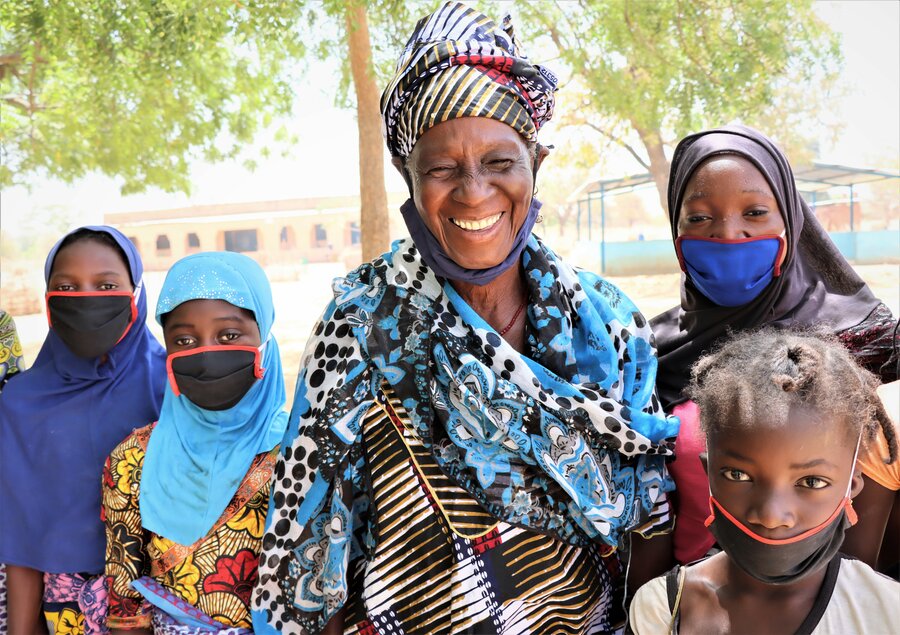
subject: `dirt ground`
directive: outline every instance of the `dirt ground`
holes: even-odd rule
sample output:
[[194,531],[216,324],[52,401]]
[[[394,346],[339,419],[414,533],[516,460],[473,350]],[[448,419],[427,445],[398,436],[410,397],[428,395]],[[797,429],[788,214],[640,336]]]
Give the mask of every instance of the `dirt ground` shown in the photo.
[[[308,336],[324,308],[332,297],[329,281],[345,272],[342,264],[335,263],[307,265],[295,281],[273,282],[273,291],[276,307],[276,320],[273,334],[278,341],[282,357],[289,403],[291,402],[300,359]],[[610,277],[609,280],[621,288],[637,305],[646,316],[653,316],[677,304],[679,300],[679,274],[674,274],[620,277]],[[900,266],[894,264],[857,266],[857,271],[873,290],[891,309],[895,315],[900,314]],[[27,364],[34,360],[47,331],[46,317],[42,314],[15,316]],[[162,272],[150,272],[145,278],[151,313],[164,277]],[[152,330],[161,340],[161,331],[151,316],[149,321]]]

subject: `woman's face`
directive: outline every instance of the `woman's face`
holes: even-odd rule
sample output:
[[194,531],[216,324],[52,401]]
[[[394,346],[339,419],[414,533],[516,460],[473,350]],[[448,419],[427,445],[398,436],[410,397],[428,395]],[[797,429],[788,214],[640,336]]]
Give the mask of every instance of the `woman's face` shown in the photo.
[[109,245],[94,240],[84,239],[71,243],[58,252],[54,260],[48,282],[47,291],[55,292],[133,291],[129,269],[119,253]]
[[847,426],[820,413],[794,409],[786,425],[776,426],[765,425],[742,428],[732,427],[709,434],[707,469],[712,494],[726,510],[757,534],[769,539],[782,539],[794,537],[825,522],[841,503],[853,474],[852,498],[863,486],[858,472],[854,472],[853,458],[857,439],[848,439]]
[[417,142],[406,163],[413,184],[414,200],[424,222],[449,257],[463,268],[484,269],[500,264],[512,250],[516,234],[525,221],[531,203],[534,184],[532,171],[533,159],[525,142],[515,130],[506,124],[488,118],[470,117],[443,122],[426,131]]
[[163,331],[167,354],[208,346],[246,346],[259,347],[261,343],[260,332],[253,313],[235,306],[224,300],[198,299],[181,303],[165,316]]
[[786,229],[783,218],[771,188],[762,173],[748,159],[735,155],[714,156],[703,162],[692,175],[685,189],[678,220],[678,235],[731,240],[769,235],[779,235]]

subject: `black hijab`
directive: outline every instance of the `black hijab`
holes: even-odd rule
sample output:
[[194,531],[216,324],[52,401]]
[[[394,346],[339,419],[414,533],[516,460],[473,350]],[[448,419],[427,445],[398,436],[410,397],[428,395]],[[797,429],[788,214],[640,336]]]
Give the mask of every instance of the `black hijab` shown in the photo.
[[681,305],[651,319],[659,354],[658,390],[666,410],[686,399],[681,393],[689,380],[691,366],[702,354],[711,350],[728,329],[736,331],[767,325],[788,327],[824,324],[836,332],[856,325],[865,319],[880,303],[842,255],[798,193],[790,165],[782,152],[764,134],[744,126],[728,126],[688,136],[678,144],[672,160],[668,190],[669,215],[673,241],[678,237],[677,225],[685,187],[696,168],[710,156],[721,154],[739,155],[753,163],[766,178],[775,196],[786,227],[787,254],[779,276],[753,301],[739,307],[724,307],[715,304],[698,291],[688,276],[682,275]]

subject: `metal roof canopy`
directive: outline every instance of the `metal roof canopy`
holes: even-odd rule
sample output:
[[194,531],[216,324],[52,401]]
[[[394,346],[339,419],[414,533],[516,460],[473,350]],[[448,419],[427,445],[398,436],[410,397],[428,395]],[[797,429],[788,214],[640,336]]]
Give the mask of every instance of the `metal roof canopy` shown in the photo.
[[[888,179],[900,178],[900,173],[883,170],[860,168],[814,162],[811,166],[800,167],[793,172],[799,192],[820,192],[833,187],[846,187]],[[621,190],[627,190],[653,182],[652,176],[648,172],[621,177],[617,177],[587,182],[573,194],[573,198],[593,194],[601,193],[614,195],[619,194]]]
[[[853,190],[856,185],[890,179],[900,178],[900,173],[887,171],[813,162],[812,166],[802,166],[793,172],[798,191],[811,194],[811,202],[814,210],[816,203],[817,194],[834,187],[849,187],[849,212],[850,232],[854,231],[854,202]],[[589,181],[576,190],[568,199],[577,201],[577,240],[581,239],[581,225],[582,203],[586,204],[588,221],[588,240],[591,240],[592,202],[599,199],[601,216],[601,272],[605,274],[605,196],[623,194],[629,192],[640,186],[655,182],[649,172],[634,175]]]

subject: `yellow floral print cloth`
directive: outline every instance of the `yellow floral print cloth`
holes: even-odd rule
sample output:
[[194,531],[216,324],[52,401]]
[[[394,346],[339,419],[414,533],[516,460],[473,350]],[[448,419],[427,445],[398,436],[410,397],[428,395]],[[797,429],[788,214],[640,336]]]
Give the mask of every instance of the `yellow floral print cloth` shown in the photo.
[[249,605],[251,594],[257,580],[257,567],[269,497],[270,483],[277,450],[257,455],[229,505],[207,535],[191,545],[182,545],[144,529],[141,524],[139,501],[141,472],[153,425],[137,430],[113,450],[104,468],[102,513],[107,533],[106,573],[109,596],[109,628],[150,627],[150,606],[130,584],[142,577],[148,576],[170,593],[219,622],[229,626],[251,628]]

